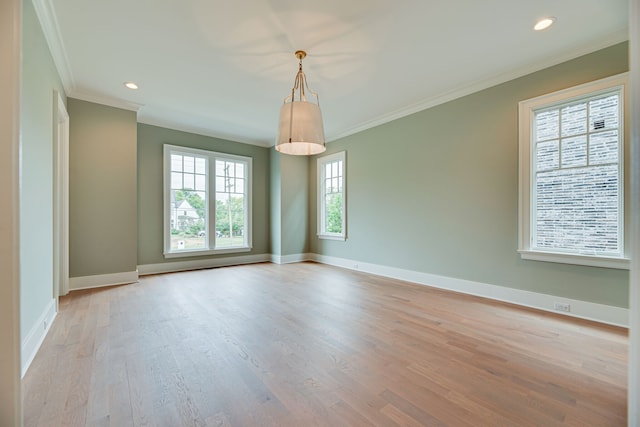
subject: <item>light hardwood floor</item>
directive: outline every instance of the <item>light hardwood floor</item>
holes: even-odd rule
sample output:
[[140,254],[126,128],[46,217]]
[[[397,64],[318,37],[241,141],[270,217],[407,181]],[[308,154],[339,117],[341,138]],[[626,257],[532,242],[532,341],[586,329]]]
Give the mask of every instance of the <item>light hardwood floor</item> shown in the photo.
[[142,277],[138,284],[71,293],[60,300],[60,312],[24,380],[24,418],[26,426],[170,426],[558,426],[626,426],[627,330],[573,319],[315,263],[285,265],[260,264]]

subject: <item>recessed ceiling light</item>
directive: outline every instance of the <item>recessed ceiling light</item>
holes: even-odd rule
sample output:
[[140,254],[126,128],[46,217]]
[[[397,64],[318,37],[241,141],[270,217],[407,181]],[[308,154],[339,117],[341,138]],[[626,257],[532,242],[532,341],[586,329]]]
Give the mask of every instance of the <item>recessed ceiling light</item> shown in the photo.
[[138,89],[138,85],[134,82],[125,82],[124,85],[126,87],[129,89],[133,90],[137,90]]
[[535,25],[534,26],[534,30],[539,31],[540,31],[544,30],[548,28],[555,22],[556,18],[554,17],[546,17],[537,21]]

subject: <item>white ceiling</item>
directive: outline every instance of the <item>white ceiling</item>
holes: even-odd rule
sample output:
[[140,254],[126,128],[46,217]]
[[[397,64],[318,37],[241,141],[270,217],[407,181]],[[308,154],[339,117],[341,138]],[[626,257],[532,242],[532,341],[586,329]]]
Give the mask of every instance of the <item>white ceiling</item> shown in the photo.
[[[265,146],[273,145],[276,135],[279,109],[284,97],[290,93],[297,68],[296,49],[308,51],[303,67],[311,88],[319,93],[326,135],[329,141],[628,39],[628,0],[274,0],[122,0],[96,1],[78,0],[33,0],[68,96],[138,110],[137,121]],[[546,15],[558,18],[554,26],[540,33],[531,30],[536,20]],[[124,81],[135,81],[141,88],[133,92],[122,86]]]

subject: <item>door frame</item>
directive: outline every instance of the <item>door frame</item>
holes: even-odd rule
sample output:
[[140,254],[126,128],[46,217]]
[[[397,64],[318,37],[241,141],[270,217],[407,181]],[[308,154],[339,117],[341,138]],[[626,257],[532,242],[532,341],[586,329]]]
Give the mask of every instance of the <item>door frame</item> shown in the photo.
[[56,301],[56,310],[57,312],[58,297],[65,295],[69,292],[69,116],[60,92],[54,91],[54,122],[53,137],[54,141],[53,192],[53,288],[53,297]]

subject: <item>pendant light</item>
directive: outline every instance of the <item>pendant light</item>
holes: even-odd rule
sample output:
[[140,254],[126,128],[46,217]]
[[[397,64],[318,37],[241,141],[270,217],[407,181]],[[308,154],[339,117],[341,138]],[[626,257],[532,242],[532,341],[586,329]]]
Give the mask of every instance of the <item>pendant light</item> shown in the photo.
[[[306,52],[300,50],[294,53],[299,62],[299,69],[290,95],[286,97],[280,111],[279,130],[275,149],[281,153],[295,155],[313,155],[326,151],[324,133],[318,95],[308,87],[306,77],[302,70],[302,61],[306,56]],[[307,96],[315,97],[315,103],[308,100]]]

